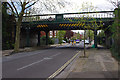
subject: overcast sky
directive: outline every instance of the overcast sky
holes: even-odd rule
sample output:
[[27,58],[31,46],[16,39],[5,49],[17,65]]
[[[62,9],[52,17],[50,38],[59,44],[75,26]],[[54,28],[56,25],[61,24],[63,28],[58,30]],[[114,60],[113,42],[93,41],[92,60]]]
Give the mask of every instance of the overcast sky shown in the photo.
[[[51,3],[49,1],[53,1],[52,2],[52,5],[53,3],[59,12],[57,13],[67,13],[71,12],[69,13],[74,12],[80,12],[81,7],[82,9],[82,4],[84,4],[86,2],[90,3],[88,4],[92,3],[93,6],[96,7],[97,10],[100,11],[114,10],[115,7],[108,1],[110,0],[58,0],[58,1],[62,3],[60,4],[64,4],[65,1],[69,3],[66,3],[64,8],[58,8],[57,0],[48,0],[48,1],[46,0],[40,0],[40,2],[38,2],[34,5],[33,5],[36,9],[41,10],[39,14],[46,14],[51,13],[51,12],[50,12],[44,8],[44,4],[42,3],[46,3],[49,8],[48,4],[49,6]],[[118,1],[116,0],[112,0],[116,2]],[[57,12],[53,12],[52,13],[56,13]],[[50,8],[52,8],[51,6]]]
[[[81,4],[84,2],[88,2],[93,4],[93,6],[94,6],[101,10],[109,10],[113,8],[114,7],[111,3],[106,0],[71,0],[74,4],[75,2],[75,7],[76,5],[81,7]],[[116,0],[114,0],[114,1],[115,1]]]
[[66,1],[70,1],[71,4],[72,2],[72,6],[69,6],[68,4],[67,10],[68,8],[68,12],[79,12],[81,7],[82,7],[83,2],[93,3],[92,4],[93,6],[98,8],[96,9],[100,11],[102,10],[105,11],[105,10],[109,10],[114,9],[114,7],[111,3],[106,0],[68,0]]

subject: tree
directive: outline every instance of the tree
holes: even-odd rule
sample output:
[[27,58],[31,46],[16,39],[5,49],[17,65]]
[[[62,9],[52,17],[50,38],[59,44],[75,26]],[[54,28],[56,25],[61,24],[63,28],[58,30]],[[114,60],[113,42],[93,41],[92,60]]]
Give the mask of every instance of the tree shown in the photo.
[[[19,0],[15,2],[12,1],[14,0],[11,0],[7,2],[7,4],[9,8],[9,11],[8,9],[9,14],[12,14],[17,17],[16,22],[16,36],[15,41],[14,52],[18,52],[19,50],[20,35],[20,30],[21,24],[23,17],[23,15],[28,13],[35,14],[38,12],[38,13],[42,12],[40,11],[43,10],[43,9],[32,7],[34,5],[37,3],[37,4],[42,3],[38,6],[41,6],[41,8],[45,7],[46,9],[52,12],[52,11],[57,10],[56,6],[57,5],[52,2],[57,0],[48,0],[47,1],[39,0]],[[58,6],[59,4],[60,9],[61,8],[65,6],[64,1],[60,0],[58,0],[57,1]],[[52,8],[53,7],[55,8]]]
[[105,0],[111,3],[114,7],[115,8],[120,8],[120,0]]
[[[14,15],[11,15],[7,13],[7,8],[8,10],[7,3],[6,2],[2,2],[2,48],[3,50],[8,49],[13,49],[14,47],[14,24],[13,23],[15,22]],[[6,23],[7,23],[7,24],[6,25]]]
[[63,31],[58,31],[57,36],[58,40],[59,38],[59,42],[61,45],[63,38],[64,40],[64,38],[66,31],[65,31],[61,30]]
[[115,9],[115,13],[116,17],[115,15],[115,20],[112,26],[111,25],[111,29],[110,29],[112,33],[113,33],[111,37],[115,40],[114,41],[112,49],[115,55],[115,53],[117,53],[116,56],[119,56],[120,59],[120,46],[119,48],[120,42],[120,8],[116,8],[118,9]]
[[69,39],[73,36],[73,32],[71,30],[67,30],[65,36],[65,38]]
[[89,36],[90,41],[94,39],[94,32],[91,30],[87,30],[86,33],[86,38],[88,38]]
[[97,36],[99,44],[102,45],[106,44],[105,43],[105,34],[104,30],[100,30]]
[[80,33],[78,31],[77,35],[77,39],[80,39]]
[[[96,7],[93,6],[92,3],[89,3],[87,2],[82,4],[82,9],[81,7],[82,11],[87,11],[88,12],[92,11],[96,11]],[[85,38],[86,30],[84,30],[84,58],[86,56],[85,51]],[[87,24],[89,25],[85,27],[88,28],[88,30],[91,25]],[[92,26],[96,27],[94,26],[97,25],[95,21],[95,24]],[[84,17],[83,15],[83,18],[82,18],[85,23]],[[86,17],[89,18],[89,16]],[[93,17],[93,19],[94,19],[94,18]],[[90,34],[89,33],[89,35],[90,35]],[[90,38],[90,37],[89,36],[89,38]]]
[[[80,11],[84,11],[85,13],[85,11],[89,13],[85,14],[82,14],[82,16],[80,20],[78,20],[78,23],[82,23],[84,25],[80,26],[83,27],[84,30],[89,29],[96,30],[95,29],[97,30],[98,28],[103,26],[102,21],[99,21],[100,24],[97,24],[96,20],[94,16],[90,16],[92,15],[88,12],[90,12],[94,11],[95,12],[97,8],[98,7],[93,6],[93,4],[88,2],[83,2],[82,5],[82,9],[81,7]],[[87,35],[85,36],[90,37],[93,39],[93,32],[90,30],[88,31],[83,31],[86,32]],[[89,21],[87,21],[87,20],[88,18],[88,20],[91,19],[91,22],[90,20],[89,23],[90,24],[84,23]],[[98,15],[98,13],[95,14]],[[72,19],[71,21],[73,21]],[[94,15],[94,14],[93,13],[93,15]]]
[[[85,55],[85,39],[86,29],[91,29],[91,25],[92,27],[92,29],[96,31],[97,31],[97,27],[98,28],[101,26],[103,26],[103,24],[101,24],[102,22],[101,20],[99,26],[96,21],[95,17],[91,17],[89,14],[89,12],[96,11],[96,7],[93,6],[92,3],[90,3],[86,2],[85,4],[85,1],[82,5],[82,9],[81,7],[80,11],[84,11],[88,12],[87,16],[86,14],[82,14],[82,18],[81,16],[80,20],[76,20],[79,21],[77,22],[83,25],[81,26],[84,30],[84,57]],[[93,20],[88,22],[90,23],[89,24],[85,24],[89,21],[86,21],[89,20],[89,19]],[[73,20],[69,19],[70,21],[75,22]],[[96,14],[97,14],[97,13],[96,12]],[[95,35],[95,37],[96,37],[96,36]]]
[[23,16],[27,11],[28,10],[29,10],[31,6],[35,4],[37,1],[38,0],[31,1],[33,0],[21,0],[14,2],[12,1],[14,0],[9,0],[11,1],[7,2],[8,8],[9,6],[8,10],[10,13],[11,14],[17,17],[16,22],[16,35],[15,39],[14,52],[18,52],[19,50],[19,46],[20,44],[19,45],[20,39],[21,25],[23,17]]
[[4,3],[2,3],[2,20],[3,18],[2,23],[2,49],[7,49],[8,48],[7,45],[7,41],[9,41],[5,38],[8,37],[7,29],[7,25],[6,22],[7,24],[7,19],[9,16],[7,13],[7,5],[4,1]]
[[120,34],[120,1],[116,0],[115,1],[111,0],[106,0],[108,1],[112,4],[113,4],[116,9],[114,10],[115,12],[114,11],[115,19],[115,20],[113,24],[112,25],[111,27],[110,25],[110,30],[113,34],[109,37],[112,37],[114,41],[113,42],[112,47],[111,51],[112,49],[112,54],[115,58],[116,56],[116,59],[120,60],[120,46],[119,48],[120,42],[120,36],[119,38]]
[[83,2],[82,5],[82,9],[81,7],[80,11],[88,11],[86,12],[96,11],[97,7],[93,6],[93,4],[88,2]]
[[[91,12],[92,11],[96,11],[97,7],[94,7],[92,4],[92,3],[85,2],[87,3],[83,3],[82,6],[81,10],[84,11]],[[92,39],[93,39],[94,35],[94,33],[90,30],[86,31],[83,32],[87,32],[83,34],[87,34],[85,36],[87,40],[87,37],[89,37],[90,44]],[[96,21],[94,25],[98,25],[96,23]],[[87,25],[90,26],[92,25]],[[88,17],[89,19],[89,16]],[[93,19],[94,19],[94,18],[93,17]],[[88,26],[88,28],[89,28],[89,27]]]

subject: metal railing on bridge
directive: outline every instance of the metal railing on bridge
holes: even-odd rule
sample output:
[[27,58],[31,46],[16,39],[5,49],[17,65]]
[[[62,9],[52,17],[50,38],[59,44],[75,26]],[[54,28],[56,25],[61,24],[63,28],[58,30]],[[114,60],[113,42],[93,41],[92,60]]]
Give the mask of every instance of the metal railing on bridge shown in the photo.
[[101,18],[99,19],[103,18],[101,19],[109,18],[107,19],[114,18],[115,17],[114,12],[115,11],[98,11],[94,12],[86,12],[74,13],[70,13],[56,14],[50,14],[36,15],[32,15],[24,16],[22,22],[26,22],[37,21],[57,21],[58,19],[62,20],[60,19],[65,20],[67,20],[70,19],[68,20],[73,19],[78,19],[85,18],[89,19],[93,18],[96,19]]

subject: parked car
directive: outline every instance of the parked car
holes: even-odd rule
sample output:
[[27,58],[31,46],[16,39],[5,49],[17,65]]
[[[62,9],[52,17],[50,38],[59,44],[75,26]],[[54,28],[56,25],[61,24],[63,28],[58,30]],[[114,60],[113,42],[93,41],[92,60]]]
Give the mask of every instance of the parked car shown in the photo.
[[[85,44],[89,44],[89,40],[85,40]],[[84,42],[84,40],[81,41]]]
[[84,42],[84,40],[80,40],[83,42]]
[[64,40],[61,41],[64,43],[66,43],[66,41]]
[[79,43],[81,41],[77,40],[76,39],[76,43]]
[[89,44],[89,40],[85,40],[85,44]]

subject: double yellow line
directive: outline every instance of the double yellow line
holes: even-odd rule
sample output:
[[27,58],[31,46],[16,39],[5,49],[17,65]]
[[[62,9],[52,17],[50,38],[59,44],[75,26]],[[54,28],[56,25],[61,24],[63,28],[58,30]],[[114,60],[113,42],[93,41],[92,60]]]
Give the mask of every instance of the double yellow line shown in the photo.
[[69,65],[78,55],[81,51],[80,51],[77,53],[68,61],[60,68],[54,73],[49,77],[46,79],[48,80],[52,79],[56,76]]

